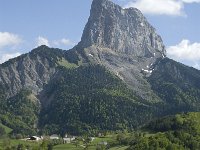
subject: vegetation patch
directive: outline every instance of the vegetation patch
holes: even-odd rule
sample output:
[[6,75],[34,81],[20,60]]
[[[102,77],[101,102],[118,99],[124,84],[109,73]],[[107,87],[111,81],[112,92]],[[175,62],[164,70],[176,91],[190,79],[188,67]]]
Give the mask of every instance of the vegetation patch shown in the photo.
[[62,57],[58,62],[59,66],[62,66],[68,68],[77,68],[78,66],[77,65],[73,63],[69,63],[66,59]]

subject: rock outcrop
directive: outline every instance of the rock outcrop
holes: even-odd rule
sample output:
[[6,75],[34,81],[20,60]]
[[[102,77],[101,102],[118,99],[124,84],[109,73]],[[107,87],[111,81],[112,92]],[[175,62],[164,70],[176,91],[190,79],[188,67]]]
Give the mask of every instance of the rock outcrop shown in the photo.
[[46,46],[40,46],[29,53],[22,55],[7,62],[6,62],[0,66],[0,80],[1,84],[7,87],[7,96],[8,98],[13,96],[17,94],[21,89],[28,89],[32,90],[34,94],[38,94],[42,91],[43,87],[47,84],[56,71],[56,65],[57,59],[61,58],[61,56],[57,55],[58,53],[62,54],[63,53],[61,50],[55,49],[51,49]]
[[154,28],[148,23],[146,19],[143,15],[138,9],[134,8],[124,9],[119,6],[108,0],[94,0],[92,4],[90,15],[88,22],[84,30],[81,41],[81,46],[85,48],[94,45],[104,48],[108,48],[115,52],[136,56],[145,57],[149,58],[155,55],[165,56],[166,54],[165,48],[163,44],[160,36],[156,33]]
[[166,57],[166,52],[165,47],[160,36],[157,34],[155,29],[149,24],[147,20],[139,10],[135,8],[124,9],[118,5],[108,0],[94,0],[91,9],[90,16],[86,25],[82,36],[81,41],[78,45],[79,49],[83,49],[87,56],[90,61],[95,62],[101,64],[105,66],[114,73],[120,78],[124,81],[143,99],[151,101],[156,98],[150,93],[151,89],[149,84],[144,77],[150,76],[153,70],[156,63],[160,60]]

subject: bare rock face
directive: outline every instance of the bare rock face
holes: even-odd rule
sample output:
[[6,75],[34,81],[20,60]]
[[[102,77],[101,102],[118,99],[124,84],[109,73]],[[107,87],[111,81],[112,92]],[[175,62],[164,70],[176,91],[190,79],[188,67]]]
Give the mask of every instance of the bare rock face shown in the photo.
[[160,36],[156,34],[155,29],[148,23],[146,19],[140,11],[136,8],[124,9],[119,6],[108,0],[94,0],[92,4],[90,17],[86,26],[84,30],[83,35],[81,41],[81,45],[85,48],[94,45],[111,49],[116,52],[136,56],[146,57],[148,58],[153,57],[156,55],[165,56],[166,52]]
[[128,85],[139,96],[143,99],[150,101],[160,98],[155,98],[156,96],[151,90],[151,85],[147,82],[146,77],[151,75],[154,69],[155,64],[160,60],[166,57],[166,52],[165,47],[160,36],[156,32],[154,28],[148,23],[146,19],[143,15],[138,9],[134,8],[124,9],[119,6],[108,0],[93,0],[91,9],[90,16],[84,30],[81,41],[78,45],[78,47],[83,49],[86,55],[90,61],[96,63],[101,64],[105,66],[114,73]]
[[[50,51],[48,52],[54,51],[49,48],[45,46],[42,46],[37,48],[31,52],[18,57],[7,62],[1,65],[0,66],[0,83],[6,87],[8,87],[7,90],[7,96],[8,98],[13,96],[17,94],[23,88],[32,90],[35,95],[42,91],[43,88],[49,81],[54,74],[56,70],[55,65],[53,58],[49,59],[49,55],[44,51]],[[58,57],[54,54],[55,56],[53,57]]]

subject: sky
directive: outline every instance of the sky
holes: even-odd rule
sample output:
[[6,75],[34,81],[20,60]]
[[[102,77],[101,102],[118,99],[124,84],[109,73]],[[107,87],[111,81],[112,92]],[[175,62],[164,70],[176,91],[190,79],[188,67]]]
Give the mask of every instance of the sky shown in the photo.
[[[50,47],[60,48],[66,50],[70,49],[80,41],[83,30],[89,16],[92,0],[41,0],[0,0],[0,64],[12,58],[28,52],[41,45],[46,45]],[[124,8],[135,7],[141,10],[149,22],[156,28],[157,32],[161,36],[166,47],[168,57],[190,66],[200,69],[200,0],[111,0]]]

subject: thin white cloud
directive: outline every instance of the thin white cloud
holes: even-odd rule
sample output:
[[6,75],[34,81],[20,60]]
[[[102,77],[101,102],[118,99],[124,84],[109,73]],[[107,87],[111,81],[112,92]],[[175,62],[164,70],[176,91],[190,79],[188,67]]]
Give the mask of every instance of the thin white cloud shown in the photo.
[[200,0],[182,0],[182,2],[187,3],[200,3]]
[[64,38],[62,39],[53,41],[53,44],[57,46],[63,45],[68,46],[74,46],[72,45],[76,44],[69,39]]
[[126,8],[133,7],[137,8],[143,12],[143,13],[153,15],[162,15],[179,16],[185,16],[184,7],[185,4],[188,3],[199,3],[200,1],[200,0],[129,0],[129,1],[124,7]]
[[184,39],[179,44],[172,46],[171,46],[167,48],[167,53],[168,57],[169,57],[175,60],[183,63],[187,65],[192,66],[195,68],[200,69],[200,43],[192,43],[188,40]]
[[0,60],[0,64],[5,62],[12,58],[14,58],[21,55],[21,53],[17,52],[15,53],[13,53],[1,54]]
[[36,41],[37,42],[37,46],[46,45],[46,46],[50,46],[48,39],[44,37],[40,36],[39,36]]
[[19,44],[23,41],[22,40],[18,35],[12,33],[6,32],[0,32],[0,48],[2,48],[6,46],[14,46]]
[[183,14],[182,9],[183,11],[183,3],[179,1],[171,0],[137,0],[136,2],[132,2],[132,1],[128,3],[125,7],[133,7],[137,8],[142,11],[142,12],[146,14],[150,14],[155,15],[155,14],[160,15],[178,15],[178,16]]

